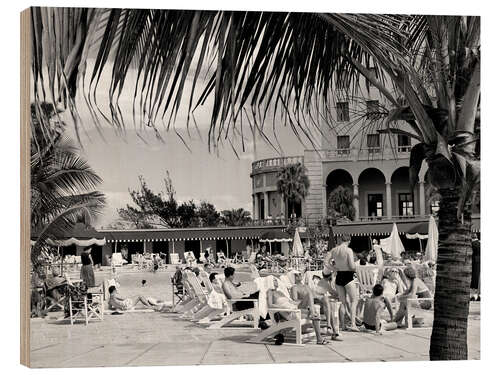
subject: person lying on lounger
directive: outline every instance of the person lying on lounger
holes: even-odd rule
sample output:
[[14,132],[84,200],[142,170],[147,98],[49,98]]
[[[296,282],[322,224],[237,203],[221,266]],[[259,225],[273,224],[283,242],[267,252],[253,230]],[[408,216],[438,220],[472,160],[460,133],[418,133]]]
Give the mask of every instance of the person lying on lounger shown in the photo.
[[125,311],[132,310],[140,301],[145,307],[153,309],[158,310],[162,308],[165,302],[149,297],[150,298],[139,295],[131,298],[127,298],[119,295],[117,290],[115,286],[110,286],[108,290],[110,295],[109,298],[109,304],[110,308],[116,310]]

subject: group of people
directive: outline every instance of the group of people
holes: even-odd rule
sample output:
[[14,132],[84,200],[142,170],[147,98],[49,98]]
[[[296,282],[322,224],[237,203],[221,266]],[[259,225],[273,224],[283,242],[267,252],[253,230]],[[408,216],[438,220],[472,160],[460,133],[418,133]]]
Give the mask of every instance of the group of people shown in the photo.
[[[431,298],[432,294],[427,285],[417,276],[417,272],[413,266],[404,267],[403,273],[409,285],[405,286],[401,279],[397,268],[387,268],[380,283],[375,285],[371,297],[362,303],[362,308],[358,308],[359,300],[359,289],[356,279],[356,273],[357,265],[353,251],[349,246],[350,236],[341,236],[340,244],[329,251],[324,259],[323,277],[326,278],[336,271],[335,284],[335,291],[350,319],[349,330],[359,331],[358,323],[366,329],[380,332],[385,323],[385,329],[391,329],[402,326],[403,320],[406,316],[407,300],[417,298]],[[374,246],[376,263],[383,262],[381,251]],[[389,320],[385,322],[381,317],[383,310],[388,309]],[[398,311],[393,314],[391,302],[397,301],[399,305]],[[430,308],[429,304],[423,304],[422,308]],[[362,319],[357,315],[363,310]]]

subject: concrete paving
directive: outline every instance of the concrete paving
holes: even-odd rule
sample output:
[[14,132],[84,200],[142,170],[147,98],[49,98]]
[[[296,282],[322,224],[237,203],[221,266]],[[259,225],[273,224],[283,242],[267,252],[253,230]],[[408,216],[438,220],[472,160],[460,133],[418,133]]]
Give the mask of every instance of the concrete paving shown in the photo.
[[[344,332],[342,337],[344,341],[322,346],[313,343],[300,347],[253,344],[245,343],[248,339],[255,335],[255,331],[242,329],[208,330],[203,326],[186,321],[171,313],[144,312],[119,315],[105,315],[104,321],[73,325],[55,320],[55,313],[44,319],[31,319],[31,367],[78,367],[224,364],[337,362],[356,361],[418,361],[427,360],[431,329],[424,328],[386,332],[381,336],[365,333]],[[164,298],[170,298],[165,275],[146,275],[149,286],[144,288],[138,286],[144,275],[122,277],[122,286],[127,286],[127,295],[139,293]],[[480,359],[480,323],[478,307],[476,313],[469,318],[469,359]],[[158,283],[149,283],[154,278]]]

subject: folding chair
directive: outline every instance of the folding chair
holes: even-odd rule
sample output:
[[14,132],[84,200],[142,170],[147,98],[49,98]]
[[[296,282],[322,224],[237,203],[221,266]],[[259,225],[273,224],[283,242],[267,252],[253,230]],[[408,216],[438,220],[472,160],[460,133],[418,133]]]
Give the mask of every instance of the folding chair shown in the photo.
[[57,289],[59,287],[55,287],[50,289],[48,288],[46,283],[44,283],[43,290],[43,294],[45,297],[45,301],[46,311],[52,311],[53,309],[60,310],[64,310],[65,298],[66,298],[64,294],[62,294],[60,298],[55,298],[50,295],[50,291],[54,289]]
[[[90,288],[87,292],[87,309],[88,321],[97,320],[102,321],[104,318],[104,291],[99,286],[95,288]],[[89,301],[88,296],[92,297]]]
[[174,280],[174,277],[171,278],[172,290],[172,307],[173,309],[179,304],[183,302],[185,298],[185,294],[184,285],[182,282],[178,283]]

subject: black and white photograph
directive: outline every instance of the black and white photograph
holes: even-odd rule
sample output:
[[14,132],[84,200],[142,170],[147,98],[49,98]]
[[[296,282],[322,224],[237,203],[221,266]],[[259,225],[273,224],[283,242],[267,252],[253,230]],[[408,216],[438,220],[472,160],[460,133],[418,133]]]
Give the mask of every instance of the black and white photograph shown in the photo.
[[330,12],[227,10],[31,7],[21,14],[21,134],[21,227],[22,245],[21,306],[22,365],[38,368],[472,360],[480,360],[481,288],[481,190],[480,186],[481,138],[481,15],[336,13],[332,2]]

